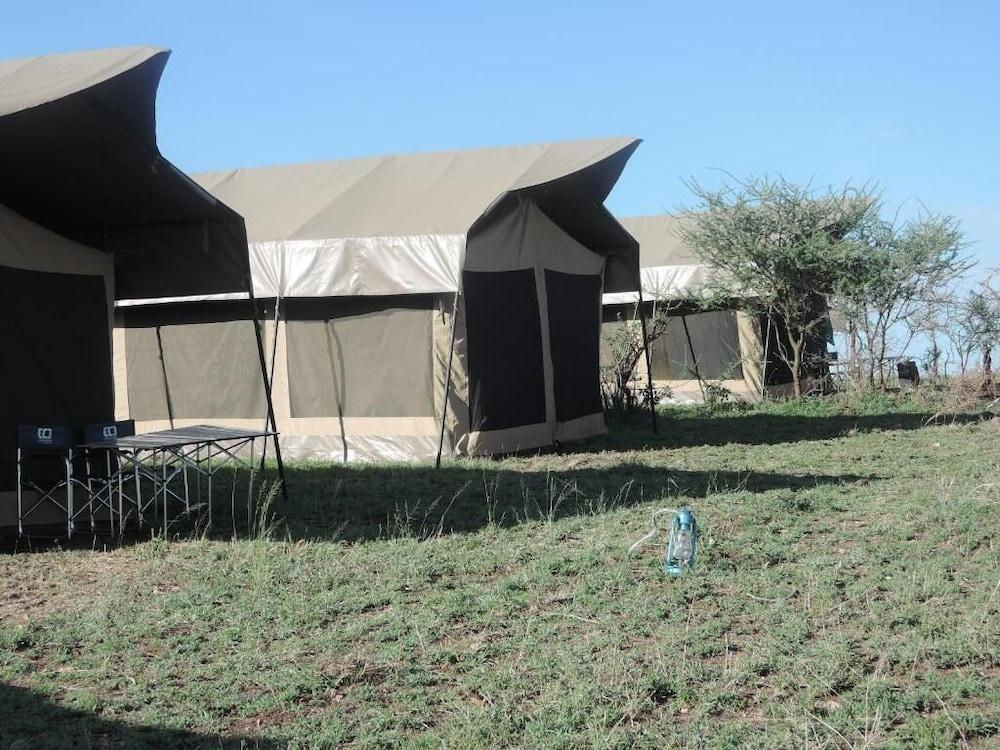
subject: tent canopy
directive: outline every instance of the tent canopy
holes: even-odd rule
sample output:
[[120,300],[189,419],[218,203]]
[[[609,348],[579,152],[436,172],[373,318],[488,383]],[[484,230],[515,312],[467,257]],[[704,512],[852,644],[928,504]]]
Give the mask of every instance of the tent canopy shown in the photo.
[[81,243],[115,255],[115,295],[117,299],[155,298],[168,295],[246,292],[249,268],[243,219],[181,173],[158,152],[155,133],[155,96],[169,51],[147,47],[134,47],[53,55],[0,62],[0,162],[3,166],[0,202],[30,220]]
[[[684,242],[681,235],[686,216],[653,215],[646,216],[619,218],[620,222],[638,242],[640,247],[640,272],[643,293],[647,299],[677,299],[696,293],[716,272],[698,258]],[[604,295],[604,304],[633,303],[638,297],[632,293],[610,293]]]
[[509,202],[529,198],[576,241],[608,258],[605,284],[613,291],[636,290],[638,282],[638,249],[633,239],[603,207],[603,203],[639,141],[632,138],[614,138],[508,147],[389,156],[207,173],[194,177],[202,186],[246,216],[255,292],[260,297],[306,297],[450,292],[456,290],[468,236]]

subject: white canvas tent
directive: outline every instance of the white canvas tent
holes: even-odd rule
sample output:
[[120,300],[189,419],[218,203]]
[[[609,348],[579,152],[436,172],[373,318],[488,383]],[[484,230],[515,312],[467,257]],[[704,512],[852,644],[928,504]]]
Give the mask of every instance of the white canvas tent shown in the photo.
[[[330,460],[432,458],[443,435],[444,453],[483,454],[516,451],[604,432],[599,390],[600,294],[638,290],[638,247],[602,204],[639,141],[619,138],[513,147],[370,158],[210,173],[195,176],[200,184],[247,218],[254,293],[269,306],[268,345],[276,418],[285,451],[296,457]],[[200,422],[248,425],[260,423],[260,398],[249,379],[219,380],[223,362],[244,362],[250,355],[243,317],[232,295],[190,295],[119,306],[115,337],[125,355],[116,371],[118,415],[137,419],[141,429]]]

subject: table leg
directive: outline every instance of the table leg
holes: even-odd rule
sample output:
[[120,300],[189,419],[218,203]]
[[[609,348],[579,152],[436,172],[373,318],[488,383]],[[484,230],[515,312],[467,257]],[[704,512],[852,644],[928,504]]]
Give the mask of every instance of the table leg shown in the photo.
[[138,452],[132,452],[131,459],[133,468],[135,487],[135,493],[137,509],[138,523],[140,530],[143,528],[144,524],[143,504],[141,494],[141,485],[138,464]]
[[73,531],[73,517],[74,513],[73,498],[72,473],[72,461],[73,457],[72,452],[70,448],[66,462],[66,476],[67,498],[67,538],[71,538]]
[[187,456],[182,459],[183,465],[183,475],[185,498],[185,513],[190,514],[189,486],[188,469]]
[[165,539],[167,538],[168,524],[167,493],[166,451],[161,451],[161,461],[162,477],[161,488],[163,503],[162,511],[163,513],[163,534]]

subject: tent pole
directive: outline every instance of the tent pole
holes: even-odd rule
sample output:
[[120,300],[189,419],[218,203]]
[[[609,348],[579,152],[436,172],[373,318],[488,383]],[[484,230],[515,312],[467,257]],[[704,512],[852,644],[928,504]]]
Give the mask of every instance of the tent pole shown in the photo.
[[658,430],[654,392],[650,350],[649,345],[647,328],[641,284],[638,290],[638,305],[647,373],[647,381],[648,397],[653,435],[658,434]]
[[448,360],[445,383],[437,454],[434,468],[439,469],[441,464],[448,406],[448,402],[450,394],[454,348],[455,344],[460,288],[454,294]]
[[763,401],[766,391],[766,381],[769,351],[769,347],[772,325],[772,313],[770,307],[768,313],[763,358],[761,377],[760,396]]
[[161,326],[157,325],[155,329],[162,376],[163,376],[164,392],[170,428],[174,430],[174,414],[170,392],[169,382],[165,362],[165,356],[162,342],[161,331]]
[[694,375],[698,381],[700,390],[704,401],[707,398],[703,380],[700,374],[696,355],[693,346],[686,318],[688,316],[681,314],[681,320],[692,361]]
[[[273,394],[273,385],[276,361],[276,352],[278,337],[279,313],[281,299],[279,294],[275,299],[275,303],[274,318],[273,322],[274,330],[272,338],[272,350],[270,360],[269,386]],[[267,442],[265,439],[261,453],[261,467],[262,469],[266,458]],[[265,416],[265,431],[268,426],[268,418]]]
[[252,317],[262,377],[264,386],[267,405],[267,415],[274,433],[274,446],[279,478],[281,485],[283,499],[287,506],[288,500],[288,495],[284,467],[280,448],[280,444],[274,412],[270,382],[268,376],[263,339],[259,321],[259,311],[253,291],[251,278],[248,274],[246,281],[248,296],[252,312]]

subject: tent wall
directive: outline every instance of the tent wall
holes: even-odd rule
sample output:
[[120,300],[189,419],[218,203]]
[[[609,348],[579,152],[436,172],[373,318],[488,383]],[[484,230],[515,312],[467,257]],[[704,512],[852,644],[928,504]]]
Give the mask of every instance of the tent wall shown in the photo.
[[429,295],[414,295],[409,297],[288,300],[285,304],[285,312],[291,415],[297,417],[378,418],[434,416],[432,331],[433,325],[433,298]]
[[264,386],[257,362],[256,344],[247,301],[207,303],[193,307],[173,305],[127,308],[119,315],[126,362],[130,363],[127,396],[130,417],[142,422],[172,422],[188,419],[216,421],[221,418],[255,419],[266,412]]
[[[735,309],[686,314],[687,335],[680,314],[671,317],[665,334],[651,344],[654,387],[670,389],[672,399],[684,402],[696,402],[704,399],[704,383],[721,386],[742,400],[757,400],[760,396],[763,355],[763,341],[759,320]],[[619,316],[630,325],[639,325],[635,305],[609,305],[604,308],[602,335],[607,337],[618,324]],[[636,376],[644,383],[647,372],[644,359],[640,358],[636,368]],[[694,365],[696,359],[702,382],[696,377]],[[647,314],[652,314],[654,304],[648,303]],[[606,347],[602,347],[602,357],[610,355]],[[689,334],[691,339],[690,347],[687,340]]]
[[[527,199],[499,212],[469,240],[456,331],[444,450],[475,455],[520,450],[606,432],[599,391],[599,352],[603,257],[580,245]],[[265,301],[267,361],[274,352],[273,395],[276,418],[286,456],[302,459],[335,460],[430,459],[436,454],[452,325],[453,293],[359,296],[281,300],[276,337],[274,325],[274,300]],[[121,417],[137,418],[139,430],[210,422],[238,426],[263,425],[263,396],[232,373],[253,373],[253,332],[245,301],[195,302],[119,308],[116,336],[126,355],[115,358]],[[240,402],[230,404],[230,390]]]
[[113,266],[109,256],[59,237],[0,205],[0,298],[4,303],[4,313],[0,318],[0,388],[5,395],[0,402],[0,527],[16,523],[15,488],[15,433],[18,424],[64,424],[75,426],[108,419],[113,411],[110,338],[111,293],[114,285]]
[[468,370],[470,432],[458,448],[473,455],[511,452],[599,434],[606,431],[599,392],[600,311],[604,257],[581,245],[554,223],[532,200],[519,200],[492,214],[469,238],[463,276],[463,296],[466,336],[465,347],[455,350]]
[[[358,460],[408,460],[433,458],[437,448],[438,420],[436,406],[441,360],[451,321],[441,318],[445,295],[410,295],[401,297],[361,297],[282,300],[275,337],[274,300],[263,301],[264,331],[268,363],[274,353],[273,394],[275,414],[286,458],[333,461]],[[125,344],[126,357],[116,359],[116,384],[119,394],[119,418],[135,417],[140,431],[207,422],[238,427],[262,427],[265,408],[259,379],[253,380],[257,360],[253,330],[245,300],[220,303],[196,302],[119,309],[116,337]],[[176,399],[175,378],[179,374],[199,411],[175,407],[171,423],[165,404]],[[195,378],[184,377],[177,365],[197,357],[201,359]],[[200,392],[187,388],[200,381]],[[163,348],[156,339],[158,326]],[[230,389],[238,395],[231,403]]]

